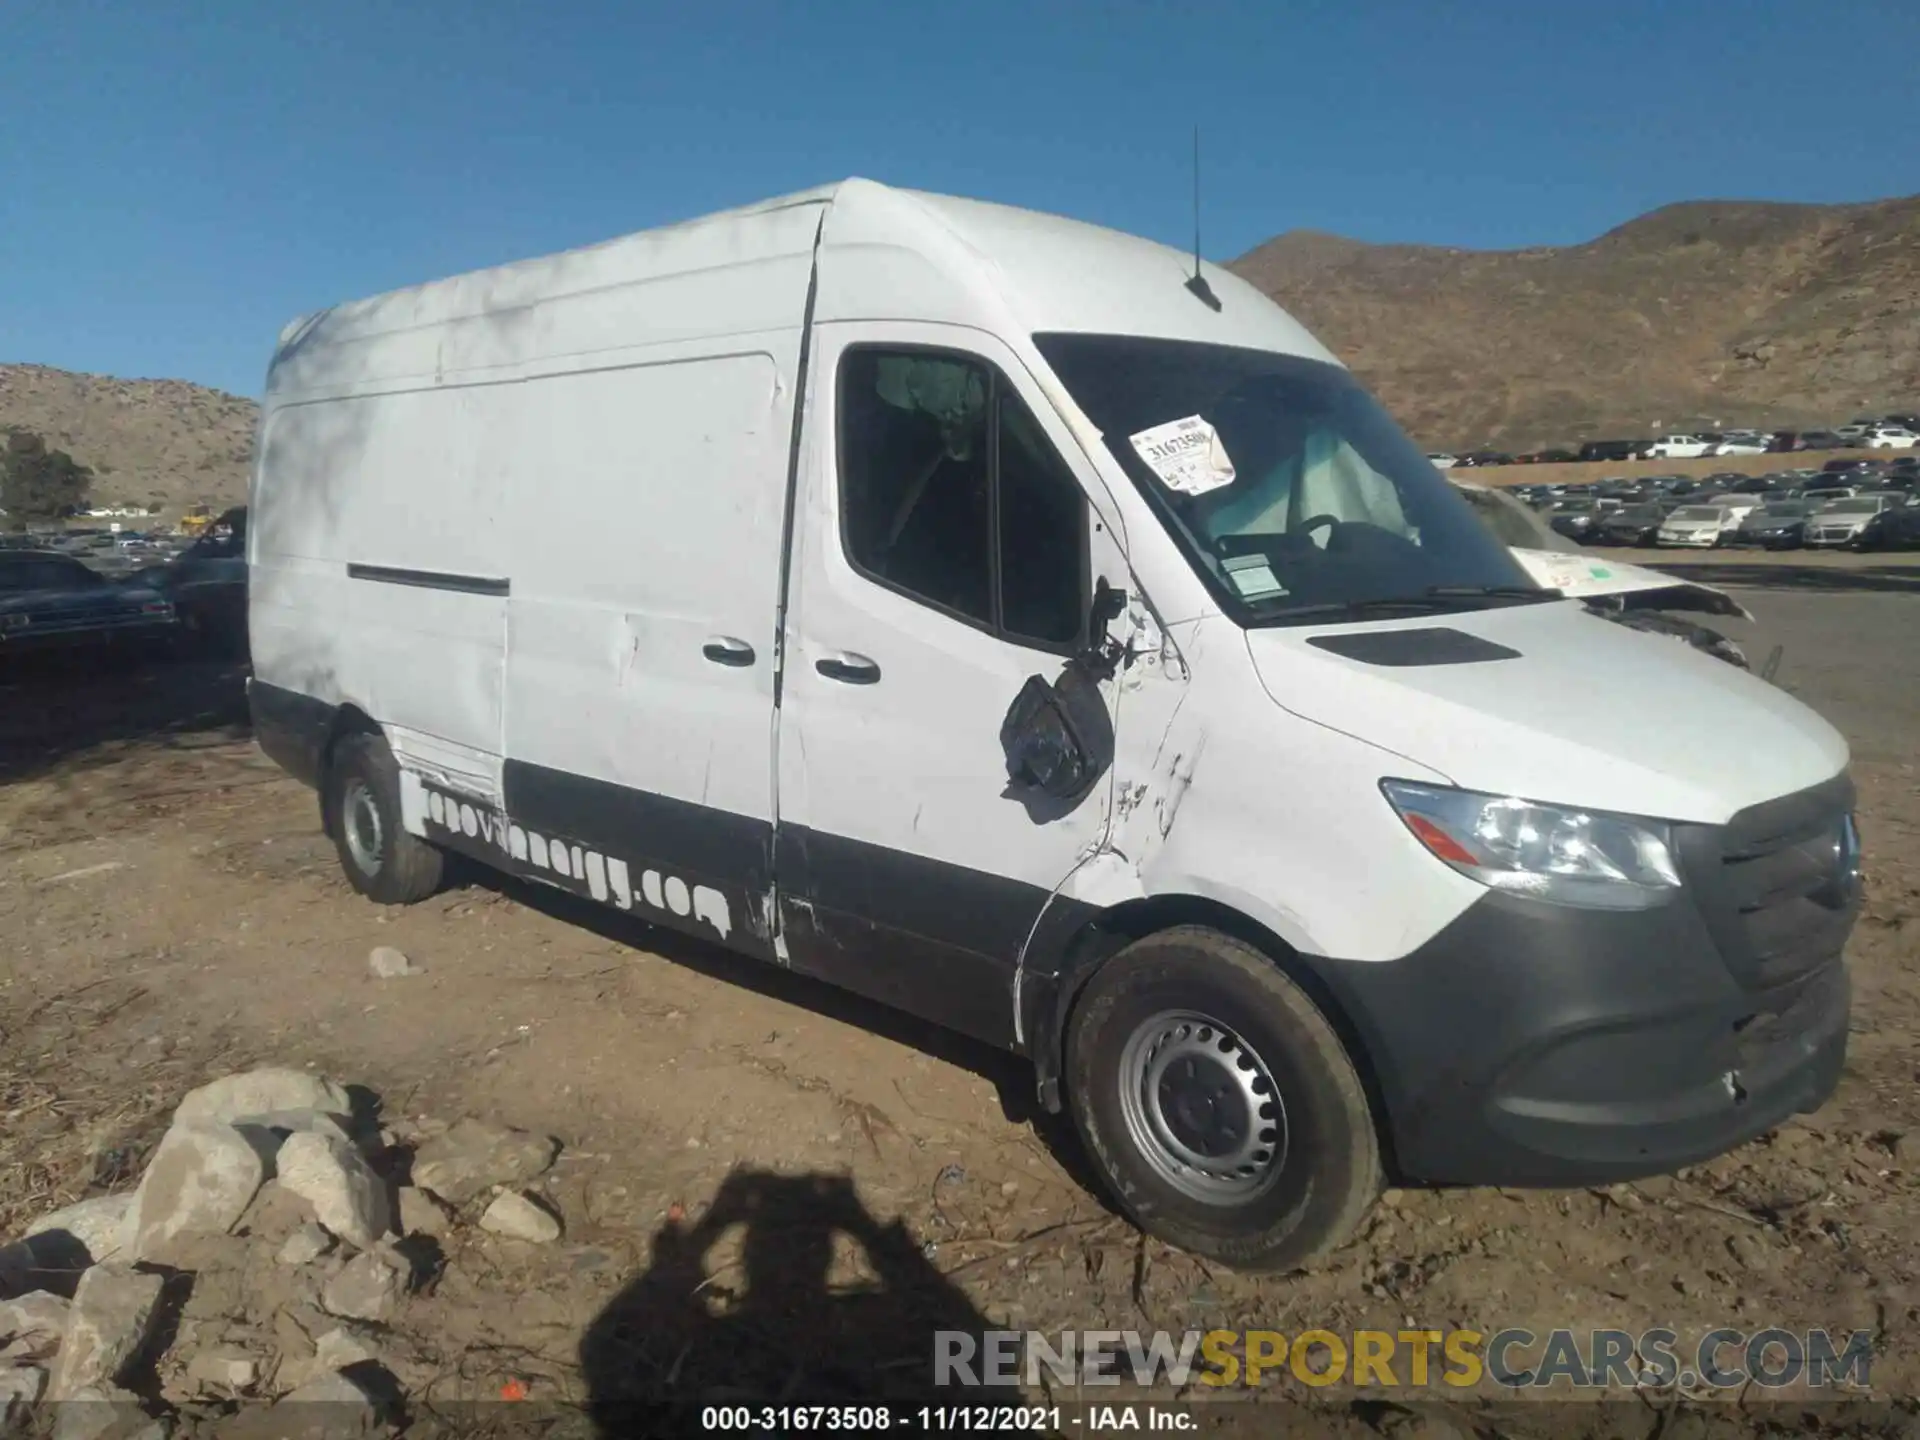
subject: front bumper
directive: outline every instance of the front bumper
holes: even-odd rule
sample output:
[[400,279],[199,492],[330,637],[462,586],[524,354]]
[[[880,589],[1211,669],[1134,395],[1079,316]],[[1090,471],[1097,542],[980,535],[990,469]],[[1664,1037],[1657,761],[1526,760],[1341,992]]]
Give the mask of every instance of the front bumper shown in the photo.
[[1853,799],[1845,776],[1743,813],[1727,827],[1681,826],[1675,832],[1688,884],[1666,905],[1638,913],[1578,910],[1490,892],[1426,945],[1396,962],[1316,964],[1370,1063],[1397,1171],[1408,1178],[1440,1183],[1575,1186],[1661,1173],[1717,1155],[1825,1102],[1838,1082],[1846,1050],[1851,985],[1840,954],[1858,912],[1858,884],[1839,877],[1832,840]]
[[1843,531],[1837,530],[1810,530],[1805,533],[1804,544],[1811,548],[1840,548],[1858,541],[1862,533],[1862,529],[1852,529]]
[[1714,548],[1720,537],[1718,532],[1696,532],[1680,533],[1658,532],[1656,542],[1659,546],[1670,547]]

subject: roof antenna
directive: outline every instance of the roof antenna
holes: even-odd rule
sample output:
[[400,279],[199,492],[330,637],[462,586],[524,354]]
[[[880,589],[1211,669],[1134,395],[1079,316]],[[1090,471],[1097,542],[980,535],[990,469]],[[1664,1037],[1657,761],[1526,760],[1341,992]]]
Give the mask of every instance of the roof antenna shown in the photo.
[[1222,310],[1222,303],[1212,290],[1201,271],[1200,198],[1200,132],[1196,122],[1193,134],[1193,200],[1194,222],[1194,271],[1184,287],[1216,312]]

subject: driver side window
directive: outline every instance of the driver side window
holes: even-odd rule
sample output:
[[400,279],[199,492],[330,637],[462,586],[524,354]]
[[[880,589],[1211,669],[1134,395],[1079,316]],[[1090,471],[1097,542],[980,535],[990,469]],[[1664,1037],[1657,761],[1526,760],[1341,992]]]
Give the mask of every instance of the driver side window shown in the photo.
[[861,347],[844,356],[839,377],[839,473],[842,538],[849,561],[866,578],[1020,645],[1066,651],[1076,646],[1084,630],[1088,603],[1087,506],[1079,484],[1031,412],[999,370],[976,358],[945,351]]

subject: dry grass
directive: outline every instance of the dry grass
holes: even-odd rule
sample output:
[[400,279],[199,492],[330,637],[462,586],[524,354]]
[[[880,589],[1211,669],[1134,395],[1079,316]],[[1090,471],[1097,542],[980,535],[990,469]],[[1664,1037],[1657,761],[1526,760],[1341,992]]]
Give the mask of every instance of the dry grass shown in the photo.
[[[190,1059],[162,1044],[137,1047],[147,1053],[101,1053],[96,1038],[119,1016],[148,999],[146,988],[126,980],[107,978],[48,995],[13,1015],[0,1015],[0,1241],[17,1237],[41,1215],[89,1196],[131,1188],[180,1097],[213,1057],[201,1048]],[[217,1053],[218,1037],[206,1037]]]

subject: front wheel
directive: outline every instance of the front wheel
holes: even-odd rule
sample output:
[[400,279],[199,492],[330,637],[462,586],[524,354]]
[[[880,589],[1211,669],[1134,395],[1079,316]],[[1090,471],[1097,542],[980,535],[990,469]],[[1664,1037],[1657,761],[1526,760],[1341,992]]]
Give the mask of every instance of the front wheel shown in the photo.
[[1314,1002],[1264,955],[1235,939],[1201,927],[1178,927],[1135,942],[1103,964],[1076,1005],[1066,1043],[1069,1100],[1081,1138],[1120,1207],[1143,1229],[1188,1251],[1250,1272],[1298,1269],[1347,1240],[1379,1191],[1381,1170],[1377,1136],[1362,1082],[1339,1037]]
[[346,876],[355,890],[380,904],[410,904],[429,897],[441,886],[444,862],[442,852],[404,829],[399,800],[398,768],[384,739],[374,734],[354,734],[339,742],[325,780],[325,816]]

